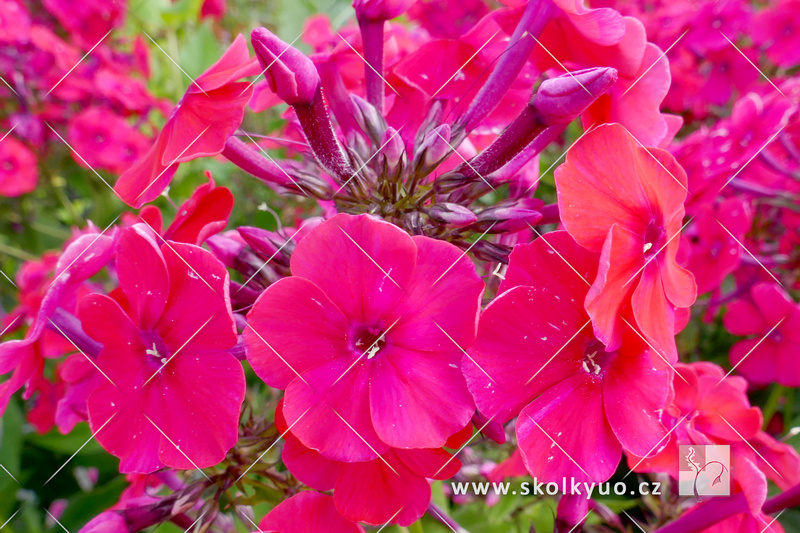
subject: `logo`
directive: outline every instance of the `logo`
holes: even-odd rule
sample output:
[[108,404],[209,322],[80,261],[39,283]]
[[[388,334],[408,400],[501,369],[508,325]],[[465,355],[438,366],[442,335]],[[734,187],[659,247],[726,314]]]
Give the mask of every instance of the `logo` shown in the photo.
[[683,496],[694,496],[698,498],[702,496],[730,496],[730,447],[726,445],[679,445],[679,494]]

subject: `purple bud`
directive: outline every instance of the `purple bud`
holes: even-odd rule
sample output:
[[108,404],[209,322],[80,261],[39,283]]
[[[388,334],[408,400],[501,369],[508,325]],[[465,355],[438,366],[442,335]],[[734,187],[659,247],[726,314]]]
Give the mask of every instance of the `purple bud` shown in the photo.
[[413,4],[414,0],[353,0],[353,6],[359,19],[366,19],[382,21],[393,19],[401,15]]
[[443,124],[433,129],[425,135],[422,142],[418,148],[418,155],[423,158],[424,164],[426,167],[434,166],[449,153],[452,149],[449,143],[450,139],[450,128],[449,124]]
[[462,227],[467,226],[477,221],[478,217],[472,211],[465,207],[458,204],[444,202],[436,204],[428,210],[428,215],[435,221],[449,226],[458,227]]
[[262,68],[266,70],[265,75],[272,90],[284,101],[293,106],[309,105],[314,101],[316,93],[321,83],[319,75],[312,61],[300,51],[284,42],[265,28],[255,28],[251,34],[251,42]]
[[389,127],[384,131],[381,141],[381,152],[383,155],[390,173],[400,165],[405,153],[405,145],[398,131],[393,128]]
[[531,101],[532,105],[542,114],[547,124],[553,124],[570,122],[586,110],[592,103],[609,89],[617,80],[618,74],[616,69],[608,67],[591,68],[568,73],[543,81]]
[[350,98],[355,110],[354,116],[362,131],[375,143],[379,141],[386,130],[387,126],[384,118],[376,107],[357,95],[351,95]]
[[287,266],[289,265],[289,257],[295,246],[294,241],[288,240],[275,232],[268,231],[262,228],[242,226],[238,228],[238,232],[245,241],[262,259],[266,260]]
[[130,531],[122,514],[116,511],[104,511],[85,525],[78,533],[122,533]]
[[507,201],[485,210],[478,214],[478,229],[484,231],[491,227],[491,233],[520,231],[529,225],[536,224],[542,217],[541,208],[545,205],[543,201],[533,198],[522,198],[515,200]]

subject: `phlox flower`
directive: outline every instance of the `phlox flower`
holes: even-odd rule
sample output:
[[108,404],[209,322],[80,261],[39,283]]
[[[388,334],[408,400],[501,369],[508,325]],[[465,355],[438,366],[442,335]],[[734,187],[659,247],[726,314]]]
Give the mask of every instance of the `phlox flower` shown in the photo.
[[38,180],[38,170],[36,156],[20,141],[12,137],[6,137],[0,145],[0,196],[15,197],[33,191],[36,187]]
[[183,469],[208,467],[219,462],[237,441],[239,412],[244,396],[244,372],[236,358],[227,351],[237,343],[237,336],[229,303],[228,274],[222,264],[208,252],[190,244],[166,242],[159,247],[152,231],[142,223],[123,230],[119,238],[116,266],[120,288],[109,295],[90,294],[80,300],[78,312],[84,331],[103,346],[96,361],[105,378],[102,385],[88,397],[89,424],[98,441],[107,451],[120,458],[120,472],[151,472],[166,466]]
[[629,327],[617,349],[607,350],[593,333],[583,303],[598,266],[598,254],[583,249],[564,231],[546,234],[530,244],[518,245],[512,252],[506,277],[499,289],[501,293],[482,313],[476,343],[464,357],[463,366],[469,388],[481,413],[502,423],[518,415],[516,430],[520,453],[529,472],[540,480],[557,481],[569,476],[584,481],[605,481],[616,471],[623,450],[644,455],[656,448],[665,433],[658,416],[670,393],[670,371],[654,369],[649,346]]
[[800,3],[796,0],[781,0],[770,3],[769,7],[759,11],[753,22],[753,40],[760,46],[766,49],[766,56],[778,66],[785,69],[791,68],[800,64],[800,35],[797,30],[800,26]]
[[630,306],[636,324],[648,342],[663,359],[678,360],[674,337],[676,308],[688,308],[695,300],[696,288],[693,276],[676,262],[684,214],[683,202],[686,197],[686,174],[669,153],[659,149],[645,149],[619,124],[602,125],[583,136],[567,154],[566,161],[555,172],[560,214],[565,228],[580,245],[600,255],[600,264],[585,304],[597,336],[611,351],[620,347],[623,328],[622,311]]
[[[276,413],[276,425],[285,439],[282,455],[282,461],[295,477],[308,486],[321,491],[333,490],[334,499],[337,510],[347,519],[374,525],[382,525],[389,522],[403,526],[411,525],[425,513],[431,500],[431,488],[426,478],[441,480],[452,478],[461,469],[461,462],[443,449],[405,449],[391,448],[380,457],[368,461],[347,463],[328,459],[304,445],[287,429],[280,404]],[[449,448],[457,448],[472,435],[472,427],[469,423],[464,429],[451,437],[445,445]]]
[[796,303],[780,286],[773,282],[759,282],[751,288],[749,298],[740,299],[730,305],[724,319],[724,325],[732,334],[749,337],[738,342],[731,348],[730,357],[731,364],[750,382],[758,386],[764,386],[774,382],[790,387],[800,387],[800,304]]
[[372,460],[393,448],[438,448],[468,423],[475,409],[459,367],[462,349],[471,345],[475,337],[477,316],[483,285],[470,260],[452,244],[422,236],[413,237],[391,224],[366,215],[338,214],[312,230],[298,244],[291,257],[291,276],[268,286],[250,312],[244,336],[250,362],[256,373],[270,386],[285,390],[284,414],[295,435],[305,445],[329,459],[347,462]]
[[259,522],[258,527],[260,533],[364,533],[364,529],[359,525],[351,522],[342,517],[336,509],[332,497],[321,493],[310,491],[305,491],[285,500],[274,508]]
[[255,59],[250,57],[245,36],[239,35],[218,61],[193,81],[182,98],[176,106],[148,152],[124,173],[119,177],[114,189],[127,204],[138,207],[156,198],[171,180],[179,164],[196,158],[216,155],[222,152],[228,139],[241,124],[245,107],[252,96],[252,84],[237,81],[243,77],[259,73]]
[[67,139],[73,148],[72,156],[80,166],[107,170],[114,173],[122,173],[136,161],[148,148],[148,138],[122,117],[104,107],[90,107],[70,118],[67,129]]

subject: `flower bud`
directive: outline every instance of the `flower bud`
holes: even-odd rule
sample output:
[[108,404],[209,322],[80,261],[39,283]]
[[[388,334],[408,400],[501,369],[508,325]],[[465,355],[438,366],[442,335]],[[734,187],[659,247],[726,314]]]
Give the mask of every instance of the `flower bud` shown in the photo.
[[387,171],[390,175],[395,173],[398,168],[405,159],[405,145],[398,131],[393,128],[388,127],[383,134],[381,141],[381,152],[387,167]]
[[284,101],[293,106],[310,105],[314,100],[321,83],[319,75],[312,61],[300,51],[284,42],[265,28],[255,28],[251,34],[251,42],[262,68],[266,70],[265,75],[272,90]]
[[585,111],[592,103],[609,89],[617,80],[618,74],[616,69],[608,67],[585,69],[565,74],[543,81],[536,94],[532,98],[531,103],[542,115],[547,124],[568,123]]
[[87,523],[78,533],[124,533],[130,531],[122,514],[116,511],[104,511]]
[[516,200],[504,202],[485,210],[478,214],[478,221],[477,228],[481,231],[486,231],[491,227],[490,233],[511,232],[519,231],[538,222],[542,217],[541,208],[544,204],[542,200],[531,198],[523,198]]
[[418,148],[418,155],[414,154],[418,158],[422,158],[425,167],[430,167],[434,166],[449,153],[452,149],[449,143],[450,139],[450,128],[449,124],[443,124],[433,129],[426,134]]
[[428,214],[431,219],[437,222],[454,227],[465,227],[477,221],[478,219],[477,215],[467,208],[458,204],[444,202],[436,204],[428,210]]
[[350,98],[355,110],[355,118],[364,134],[368,136],[373,143],[379,142],[386,130],[387,126],[384,118],[376,108],[364,99],[356,95],[351,95]]
[[255,227],[242,226],[238,228],[238,232],[245,241],[262,259],[281,264],[285,266],[289,266],[289,258],[295,246],[294,240],[284,238],[275,232],[268,231],[264,229]]

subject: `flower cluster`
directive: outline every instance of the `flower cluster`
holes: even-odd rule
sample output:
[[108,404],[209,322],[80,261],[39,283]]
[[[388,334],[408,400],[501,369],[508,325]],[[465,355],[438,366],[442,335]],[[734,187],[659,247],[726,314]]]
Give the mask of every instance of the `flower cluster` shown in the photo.
[[[647,525],[660,532],[783,532],[773,515],[800,503],[800,454],[781,437],[792,432],[793,388],[800,388],[800,84],[796,0],[759,5],[739,0],[692,2],[506,0],[500,9],[475,1],[354,0],[354,20],[337,28],[322,14],[308,19],[303,36],[308,55],[263,26],[237,35],[218,60],[190,82],[177,104],[160,102],[145,88],[149,72],[146,43],[108,36],[126,18],[124,4],[92,0],[74,10],[55,0],[43,2],[49,14],[35,16],[17,0],[0,0],[0,44],[10,133],[0,143],[0,194],[14,196],[36,188],[37,161],[54,137],[66,142],[79,165],[118,174],[113,193],[131,208],[102,231],[92,223],[74,232],[61,249],[25,263],[16,275],[17,305],[2,318],[0,413],[21,389],[28,422],[39,433],[72,431],[85,422],[101,448],[118,459],[127,484],[116,504],[82,525],[81,533],[135,532],[169,521],[186,530],[233,532],[235,519],[256,531],[358,533],[372,526],[421,527],[430,518],[457,532],[477,496],[453,493],[435,482],[451,479],[466,483],[529,476],[548,483],[599,483],[639,476],[665,485],[663,498],[637,500],[617,514],[599,500],[563,494],[546,512],[558,531],[578,531],[590,520],[620,529]],[[273,197],[300,206],[275,227],[230,224],[240,206],[253,202],[211,178],[174,210],[155,202],[180,174],[180,163],[218,158]],[[704,501],[682,497],[680,446],[728,445],[730,497]],[[279,119],[273,130],[250,131],[258,114]],[[205,1],[200,14],[222,18],[226,3]],[[515,512],[520,529],[536,525],[521,504]],[[69,42],[57,36],[52,18],[68,32]],[[158,130],[149,121],[157,110],[165,119]]]

